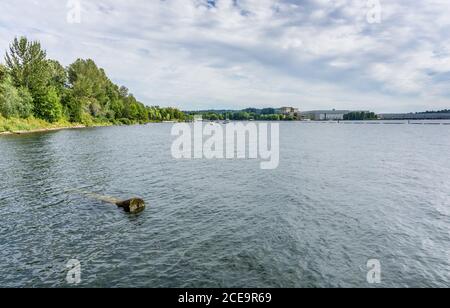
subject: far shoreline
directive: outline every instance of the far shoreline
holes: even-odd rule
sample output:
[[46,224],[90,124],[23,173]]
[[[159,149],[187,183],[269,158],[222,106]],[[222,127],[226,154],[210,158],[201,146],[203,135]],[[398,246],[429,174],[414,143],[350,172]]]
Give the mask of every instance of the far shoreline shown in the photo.
[[[257,122],[280,123],[291,123],[314,124],[407,124],[414,125],[412,124],[423,125],[450,125],[450,121],[445,123],[445,120],[418,120],[417,122],[402,120],[397,121],[393,120],[374,120],[348,121],[342,120],[344,121],[230,121],[233,122]],[[44,127],[27,130],[4,131],[0,132],[0,137],[5,136],[17,136],[35,134],[39,133],[54,132],[68,130],[108,127],[119,126],[147,125],[150,124],[170,124],[181,123],[176,121],[164,121],[160,122],[151,122],[140,124],[139,123],[128,125],[99,124],[95,125],[83,125],[79,124],[71,126],[53,127],[44,128]],[[214,121],[210,121],[210,123],[218,123]],[[185,122],[189,124],[193,122]]]

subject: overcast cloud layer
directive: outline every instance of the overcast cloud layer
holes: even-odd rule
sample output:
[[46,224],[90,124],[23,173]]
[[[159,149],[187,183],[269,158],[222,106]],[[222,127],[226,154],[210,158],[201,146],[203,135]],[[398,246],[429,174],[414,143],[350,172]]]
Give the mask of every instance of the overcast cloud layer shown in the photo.
[[49,55],[67,65],[77,58],[91,58],[104,68],[115,82],[126,85],[146,105],[176,106],[183,109],[232,108],[259,107],[293,105],[303,110],[328,108],[357,109],[369,109],[378,112],[414,111],[450,108],[450,4],[448,0],[427,0],[421,1],[399,0],[381,1],[382,23],[369,23],[367,17],[369,0],[225,0],[82,0],[81,24],[67,23],[68,0],[0,0],[0,50],[3,54],[14,37],[23,35],[42,42]]

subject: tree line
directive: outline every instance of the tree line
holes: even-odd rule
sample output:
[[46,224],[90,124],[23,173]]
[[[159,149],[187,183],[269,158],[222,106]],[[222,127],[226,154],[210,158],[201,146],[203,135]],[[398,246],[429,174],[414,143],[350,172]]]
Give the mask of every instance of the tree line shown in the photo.
[[92,59],[79,59],[67,67],[63,67],[58,61],[47,58],[46,52],[38,41],[29,41],[26,37],[15,38],[5,56],[5,65],[0,64],[0,114],[6,118],[15,117],[22,118],[35,117],[52,123],[62,120],[89,125],[97,123],[129,124],[161,121],[186,120],[186,114],[179,110],[172,108],[149,107],[140,102],[123,86],[119,87],[110,80],[103,69],[98,67]]
[[352,121],[371,120],[377,120],[378,118],[378,117],[375,113],[371,112],[352,112],[345,115],[344,116],[344,120],[348,121]]
[[198,115],[202,115],[203,119],[213,121],[223,120],[242,121],[247,121],[251,120],[258,121],[293,121],[297,119],[293,116],[281,114],[278,109],[272,108],[259,109],[253,108],[249,108],[243,110],[233,111],[227,110],[217,111],[211,110],[203,111],[187,112],[188,116]]
[[450,113],[450,109],[445,109],[443,110],[433,111],[419,112],[415,114],[423,114],[438,113]]

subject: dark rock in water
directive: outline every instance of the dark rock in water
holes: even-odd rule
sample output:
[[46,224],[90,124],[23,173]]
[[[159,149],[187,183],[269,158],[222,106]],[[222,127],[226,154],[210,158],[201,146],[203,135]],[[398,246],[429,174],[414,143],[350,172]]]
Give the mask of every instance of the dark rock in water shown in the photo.
[[117,207],[124,208],[125,212],[135,214],[139,213],[145,210],[145,201],[139,198],[135,198],[127,200],[118,202],[116,202]]

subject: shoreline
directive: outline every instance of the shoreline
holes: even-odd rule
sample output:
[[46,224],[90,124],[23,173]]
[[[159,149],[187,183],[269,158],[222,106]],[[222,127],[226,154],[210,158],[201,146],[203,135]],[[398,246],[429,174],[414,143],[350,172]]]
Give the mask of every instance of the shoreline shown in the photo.
[[0,132],[0,136],[17,135],[24,135],[36,133],[40,133],[56,131],[64,130],[77,129],[88,128],[88,126],[82,125],[77,125],[75,126],[60,127],[48,128],[40,128],[28,130],[10,131],[8,131]]
[[[107,123],[109,124],[104,124],[88,125],[90,126],[84,125],[63,126],[59,127],[38,128],[27,130],[6,131],[0,132],[0,137],[5,136],[20,135],[24,135],[40,133],[60,131],[65,130],[79,129],[94,128],[107,127],[118,126],[113,124]],[[122,126],[143,125],[159,123],[167,123],[165,122],[147,122],[149,123],[141,124],[136,124],[124,125]],[[177,122],[172,122],[175,123]]]

